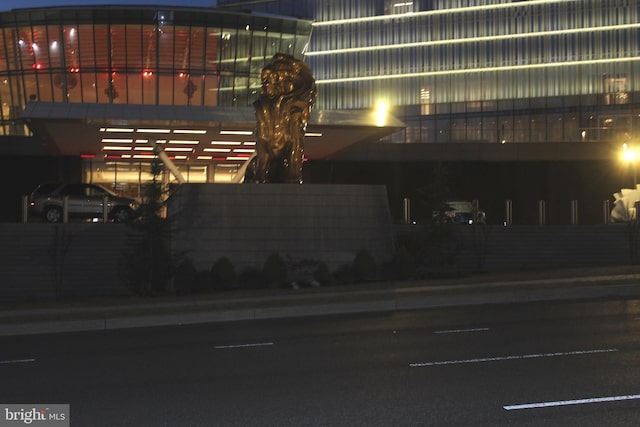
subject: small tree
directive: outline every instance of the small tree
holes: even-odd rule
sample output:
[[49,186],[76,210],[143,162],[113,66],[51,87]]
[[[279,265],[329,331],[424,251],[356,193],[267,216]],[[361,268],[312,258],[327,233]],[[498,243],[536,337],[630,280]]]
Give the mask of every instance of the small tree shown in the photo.
[[437,269],[450,265],[455,261],[455,250],[450,222],[445,213],[448,209],[448,205],[444,202],[450,197],[450,189],[448,184],[450,180],[449,172],[445,164],[439,163],[434,168],[426,184],[417,190],[419,202],[425,207],[425,215],[429,215],[428,225],[424,228],[424,243],[419,254],[417,254],[416,263],[418,268],[422,267],[428,269],[435,267]]
[[443,163],[438,163],[433,169],[424,186],[420,187],[416,190],[418,202],[424,211],[428,223],[438,226],[447,224],[445,213],[448,207],[444,202],[450,195],[450,190],[448,184],[450,179],[447,167]]
[[133,253],[126,254],[124,270],[129,287],[136,293],[146,295],[166,291],[168,282],[172,272],[172,258],[168,246],[170,227],[168,220],[162,216],[168,194],[164,189],[161,179],[164,171],[164,164],[157,157],[152,160],[150,168],[152,179],[142,185],[142,195],[138,215],[139,221],[130,224],[136,232],[132,242]]

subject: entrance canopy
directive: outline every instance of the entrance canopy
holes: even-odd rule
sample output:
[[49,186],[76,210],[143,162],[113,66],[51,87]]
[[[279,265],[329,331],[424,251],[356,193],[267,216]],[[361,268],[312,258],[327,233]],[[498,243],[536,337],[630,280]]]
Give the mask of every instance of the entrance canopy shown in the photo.
[[[35,136],[44,142],[46,151],[52,154],[128,160],[135,160],[153,157],[153,141],[163,145],[164,150],[177,164],[186,161],[190,163],[225,162],[242,162],[252,154],[255,148],[255,132],[256,119],[252,107],[235,108],[223,107],[136,105],[128,104],[105,104],[30,102],[21,116],[29,126]],[[334,159],[347,148],[358,143],[374,142],[404,128],[404,123],[387,113],[370,110],[313,110],[305,137],[305,157],[311,159]]]

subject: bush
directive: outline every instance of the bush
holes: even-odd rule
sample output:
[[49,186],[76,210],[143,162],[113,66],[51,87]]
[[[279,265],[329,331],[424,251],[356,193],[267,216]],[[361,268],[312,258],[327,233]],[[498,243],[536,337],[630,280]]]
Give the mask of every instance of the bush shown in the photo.
[[319,266],[320,261],[314,259],[302,258],[298,258],[287,256],[287,263],[288,278],[291,283],[291,286],[295,288],[304,287],[313,287],[320,286],[322,283],[316,279],[315,274]]
[[377,265],[373,257],[368,250],[364,249],[360,249],[357,253],[353,262],[353,269],[354,279],[359,282],[363,281],[367,281],[374,280],[377,276]]
[[212,281],[210,271],[197,271],[194,281],[192,285],[192,292],[203,293],[207,292],[211,290],[211,283]]
[[395,254],[391,264],[392,278],[397,278],[403,280],[409,279],[413,277],[416,271],[417,267],[415,256],[404,246],[399,246]]
[[313,274],[313,278],[319,283],[323,286],[328,286],[334,284],[334,279],[327,264],[324,262],[320,262],[317,267]]
[[265,281],[261,270],[257,268],[247,268],[239,275],[238,279],[238,283],[239,287],[246,289],[257,289],[265,287]]
[[215,289],[233,289],[237,287],[236,273],[235,268],[231,261],[227,257],[222,257],[216,261],[211,270],[211,277],[212,287]]
[[266,259],[263,265],[262,273],[267,286],[272,287],[278,287],[284,285],[287,279],[287,267],[283,257],[276,253],[275,252]]
[[354,279],[353,266],[348,264],[339,266],[334,274],[334,283],[339,284],[344,284],[353,283]]
[[173,287],[172,292],[179,295],[189,294],[193,290],[197,275],[197,270],[190,259],[185,259],[176,267],[173,278]]

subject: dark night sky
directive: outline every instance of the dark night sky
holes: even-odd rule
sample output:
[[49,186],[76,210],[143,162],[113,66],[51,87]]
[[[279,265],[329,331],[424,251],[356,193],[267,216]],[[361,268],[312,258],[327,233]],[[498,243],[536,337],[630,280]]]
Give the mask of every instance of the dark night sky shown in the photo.
[[65,6],[96,5],[165,5],[184,6],[205,7],[214,6],[217,0],[0,0],[0,12],[7,11],[12,9],[44,7]]

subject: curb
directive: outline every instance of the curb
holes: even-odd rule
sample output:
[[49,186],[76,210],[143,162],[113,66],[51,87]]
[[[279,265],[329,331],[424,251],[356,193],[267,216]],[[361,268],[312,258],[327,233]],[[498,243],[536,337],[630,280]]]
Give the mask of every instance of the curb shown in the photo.
[[[11,336],[124,329],[164,326],[173,326],[255,320],[371,313],[381,313],[445,307],[549,301],[640,297],[640,274],[625,274],[621,275],[579,277],[537,280],[509,281],[476,284],[461,284],[445,286],[420,286],[364,291],[321,293],[310,295],[294,295],[295,299],[282,297],[230,299],[251,304],[259,302],[260,306],[229,309],[214,307],[206,308],[202,302],[164,304],[159,306],[183,310],[169,313],[126,315],[127,309],[136,310],[150,305],[137,305],[129,307],[105,307],[97,309],[75,309],[71,311],[84,318],[62,320],[30,321],[0,323],[0,336]],[[48,309],[44,310],[17,310],[3,313],[5,317],[18,313],[48,314],[68,313],[69,309]],[[346,297],[353,298],[357,300],[327,302],[326,298]],[[104,315],[110,309],[118,315]]]

